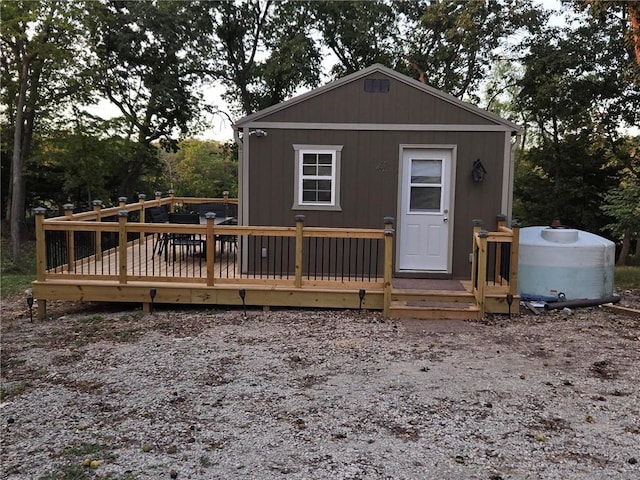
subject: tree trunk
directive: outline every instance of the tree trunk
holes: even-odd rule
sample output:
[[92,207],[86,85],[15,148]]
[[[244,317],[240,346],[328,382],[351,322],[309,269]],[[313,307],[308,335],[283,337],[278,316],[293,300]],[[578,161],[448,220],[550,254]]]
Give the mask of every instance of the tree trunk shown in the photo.
[[25,56],[22,60],[20,84],[13,142],[13,152],[11,166],[11,186],[10,217],[10,226],[11,248],[13,259],[16,264],[20,260],[22,233],[24,224],[26,195],[23,171],[24,166],[23,143],[25,116],[25,110],[28,82],[29,67],[30,59]]
[[635,55],[636,63],[640,66],[640,5],[635,5],[630,2],[628,6],[628,11],[631,27],[632,41]]
[[630,250],[631,242],[631,231],[628,229],[626,229],[623,236],[623,240],[622,245],[618,259],[616,265],[621,266],[626,265],[627,258],[629,254]]

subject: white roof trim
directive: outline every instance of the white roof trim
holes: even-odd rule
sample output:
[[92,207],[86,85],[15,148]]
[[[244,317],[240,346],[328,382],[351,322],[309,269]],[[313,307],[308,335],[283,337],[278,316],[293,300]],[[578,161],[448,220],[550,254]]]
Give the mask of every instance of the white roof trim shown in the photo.
[[469,132],[488,131],[512,131],[511,127],[504,125],[474,124],[386,124],[364,123],[309,123],[287,122],[265,122],[257,120],[253,122],[245,123],[243,127],[262,129],[266,129],[329,130],[373,131],[465,131]]
[[339,87],[375,72],[379,72],[431,95],[437,98],[488,120],[504,126],[513,131],[522,131],[521,127],[488,111],[480,108],[402,74],[380,64],[376,64],[339,79],[283,102],[272,106],[239,119],[233,126],[238,128],[272,114]]

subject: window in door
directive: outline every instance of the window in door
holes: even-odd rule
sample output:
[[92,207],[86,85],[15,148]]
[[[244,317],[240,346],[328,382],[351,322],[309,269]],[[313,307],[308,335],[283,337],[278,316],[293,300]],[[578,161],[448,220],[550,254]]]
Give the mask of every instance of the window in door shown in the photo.
[[440,212],[442,201],[442,160],[436,159],[412,159],[411,163],[409,212]]

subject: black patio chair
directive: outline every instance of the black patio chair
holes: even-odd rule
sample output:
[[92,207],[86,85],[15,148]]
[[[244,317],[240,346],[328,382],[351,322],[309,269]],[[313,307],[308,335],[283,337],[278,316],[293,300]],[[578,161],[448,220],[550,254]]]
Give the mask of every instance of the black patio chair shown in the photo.
[[[163,205],[159,207],[153,207],[145,210],[145,220],[149,223],[169,223],[169,214],[167,210]],[[156,239],[153,247],[152,258],[157,254],[159,255],[165,252],[165,260],[166,258],[166,250],[169,238],[168,234],[165,233],[156,235]]]
[[[180,249],[181,254],[185,252],[187,256],[191,252],[195,253],[195,248],[198,247],[202,248],[204,240],[201,239],[199,235],[191,234],[170,234],[168,240],[171,246],[173,261],[175,261],[177,257],[177,250]],[[196,213],[169,213],[169,223],[184,224],[200,224],[200,216]],[[165,261],[167,256],[165,251]]]
[[[237,248],[237,235],[215,235],[215,240],[220,242],[220,254],[224,254],[225,245],[227,245],[230,253],[233,247]],[[237,218],[228,218],[217,225],[238,225],[238,221]]]

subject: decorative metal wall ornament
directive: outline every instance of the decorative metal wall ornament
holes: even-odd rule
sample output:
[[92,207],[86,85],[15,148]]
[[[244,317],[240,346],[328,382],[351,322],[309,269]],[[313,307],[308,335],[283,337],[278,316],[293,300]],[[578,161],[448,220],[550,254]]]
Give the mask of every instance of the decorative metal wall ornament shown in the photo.
[[379,173],[387,173],[388,171],[388,162],[384,160],[380,162],[379,162],[377,166],[376,167],[376,171]]
[[472,173],[472,177],[474,182],[478,183],[483,181],[485,176],[487,172],[485,168],[479,158],[473,162]]

